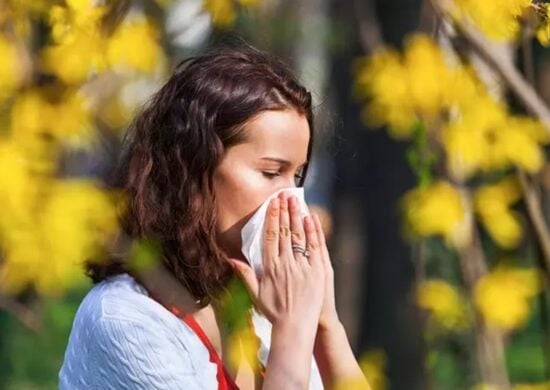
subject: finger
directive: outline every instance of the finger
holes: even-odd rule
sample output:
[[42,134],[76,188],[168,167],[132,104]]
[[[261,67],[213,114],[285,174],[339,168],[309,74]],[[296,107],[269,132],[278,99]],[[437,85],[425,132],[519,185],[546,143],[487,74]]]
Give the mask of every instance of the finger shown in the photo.
[[288,195],[283,192],[279,194],[280,203],[279,226],[279,256],[284,254],[289,255],[292,253],[291,245],[290,228],[290,219],[288,207]]
[[317,232],[318,240],[323,261],[329,265],[330,263],[330,259],[327,246],[326,244],[326,240],[322,224],[319,217],[317,213],[313,213],[313,220]]
[[304,224],[306,239],[306,247],[309,254],[308,259],[310,264],[314,265],[318,264],[322,265],[321,261],[321,257],[320,253],[319,248],[318,234],[311,216],[304,216]]
[[[299,245],[305,248],[306,246],[306,241],[304,227],[297,198],[293,195],[289,200],[290,221],[291,239],[291,243],[294,244]],[[301,253],[295,250],[294,254],[295,258],[299,256],[306,257]]]
[[279,224],[280,202],[278,198],[275,198],[270,201],[268,208],[264,230],[263,251],[263,263],[264,269],[268,269],[274,266],[274,263],[279,255]]
[[258,297],[259,289],[259,283],[255,273],[253,269],[247,264],[242,261],[234,259],[229,259],[230,262],[238,277],[242,280],[250,294],[251,298],[256,302]]

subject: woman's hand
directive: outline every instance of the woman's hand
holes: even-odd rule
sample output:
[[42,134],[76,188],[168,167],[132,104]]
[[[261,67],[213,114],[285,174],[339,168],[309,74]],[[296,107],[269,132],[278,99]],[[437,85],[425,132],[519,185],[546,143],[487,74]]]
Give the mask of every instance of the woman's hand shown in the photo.
[[[275,326],[282,323],[291,323],[298,324],[313,331],[317,328],[323,302],[325,284],[318,281],[325,280],[325,266],[323,258],[323,247],[319,241],[323,237],[322,232],[318,232],[318,225],[312,217],[307,216],[302,220],[297,200],[294,196],[290,198],[284,192],[272,200],[268,208],[264,232],[263,263],[263,274],[259,280],[250,266],[240,261],[232,260],[232,264],[240,275],[248,289],[256,306],[268,319]],[[307,257],[298,251],[293,252],[293,243],[306,248],[309,253]]]

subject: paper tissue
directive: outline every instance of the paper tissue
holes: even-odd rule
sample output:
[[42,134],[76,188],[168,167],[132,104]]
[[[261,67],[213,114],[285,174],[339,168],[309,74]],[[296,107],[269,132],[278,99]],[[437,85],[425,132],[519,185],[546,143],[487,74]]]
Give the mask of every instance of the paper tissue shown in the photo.
[[[301,186],[300,188],[286,188],[278,191],[267,198],[265,202],[261,205],[242,229],[241,233],[242,245],[241,249],[243,254],[255,271],[258,277],[262,275],[263,267],[263,239],[265,219],[268,206],[270,201],[284,191],[289,194],[297,197],[302,217],[310,214],[304,198],[304,190]],[[252,320],[256,334],[260,340],[260,348],[258,352],[259,359],[264,366],[266,365],[269,352],[269,347],[271,343],[271,324],[266,317],[253,309],[252,314]],[[314,390],[323,389],[323,385],[315,359],[312,359],[312,365],[309,389]]]

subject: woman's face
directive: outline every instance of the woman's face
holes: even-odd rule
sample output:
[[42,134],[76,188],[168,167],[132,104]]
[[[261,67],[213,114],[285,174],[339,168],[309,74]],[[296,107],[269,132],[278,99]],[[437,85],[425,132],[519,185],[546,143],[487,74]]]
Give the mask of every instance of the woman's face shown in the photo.
[[214,174],[214,186],[217,202],[217,224],[218,242],[230,257],[244,259],[241,250],[241,229],[261,204],[273,193],[283,188],[295,187],[307,158],[307,151],[310,135],[309,126],[306,117],[293,110],[283,110],[279,111],[265,111],[258,114],[245,125],[246,139],[243,143],[229,147]]

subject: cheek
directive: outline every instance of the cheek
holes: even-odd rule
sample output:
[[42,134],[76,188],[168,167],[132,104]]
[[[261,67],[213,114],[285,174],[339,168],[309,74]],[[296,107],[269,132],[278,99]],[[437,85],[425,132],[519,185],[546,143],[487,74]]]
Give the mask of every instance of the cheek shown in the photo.
[[237,169],[219,178],[220,180],[215,181],[215,188],[217,203],[217,218],[216,225],[219,243],[226,251],[230,256],[237,257],[241,255],[240,248],[242,244],[241,239],[241,232],[242,228],[254,212],[274,190],[272,184],[261,175],[251,170],[242,170],[237,173]]
[[251,169],[246,169],[236,170],[236,169],[220,176],[215,188],[218,208],[218,223],[219,227],[222,232],[236,225],[242,226],[250,216],[265,200],[275,190],[268,180],[264,178],[257,172]]

